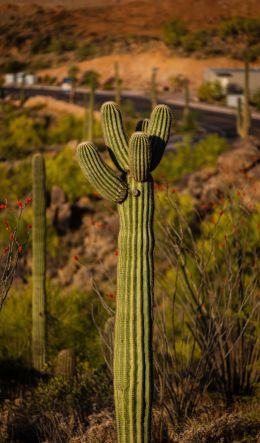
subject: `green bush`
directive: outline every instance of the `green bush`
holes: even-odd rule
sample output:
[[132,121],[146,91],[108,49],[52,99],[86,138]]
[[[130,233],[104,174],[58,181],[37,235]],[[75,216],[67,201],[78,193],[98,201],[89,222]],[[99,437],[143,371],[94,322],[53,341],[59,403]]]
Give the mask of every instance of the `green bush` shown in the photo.
[[75,153],[73,151],[70,147],[66,147],[54,158],[46,158],[46,165],[47,183],[48,189],[55,185],[60,187],[67,195],[70,201],[73,201],[77,198],[85,195],[89,192],[92,192],[86,180],[80,172],[78,164],[75,157]]
[[99,86],[100,82],[99,83],[100,75],[97,71],[92,70],[88,70],[87,72],[86,70],[82,76],[80,83],[81,85],[89,87],[93,85],[96,90]]
[[257,111],[260,111],[260,87],[255,93],[253,96],[252,100],[255,107],[256,107]]
[[48,134],[48,140],[49,144],[63,144],[68,142],[72,140],[80,140],[82,136],[83,126],[83,120],[80,118],[78,118],[71,114],[65,116],[58,119],[50,128]]
[[[94,314],[97,321],[102,322],[102,318],[99,307],[99,303],[94,295],[74,289],[67,291],[61,291],[59,288],[48,283],[47,288],[47,324],[48,362],[53,365],[59,351],[65,348],[71,348],[75,351],[78,362],[86,363],[92,368],[98,368],[105,362],[102,354],[99,335],[93,321],[92,315]],[[19,287],[13,287],[10,292],[1,312],[0,333],[0,359],[20,359],[29,365],[31,361],[31,296],[32,290],[31,279],[25,286],[19,281]]]
[[229,20],[223,22],[219,25],[218,30],[218,35],[224,39],[228,37],[237,37],[242,34],[247,34],[252,39],[256,39],[256,40],[260,38],[260,18],[254,19],[244,18],[240,17],[236,17]]
[[82,46],[81,46],[77,49],[76,54],[77,60],[81,61],[88,58],[95,56],[98,52],[98,48],[95,44],[91,43],[87,43]]
[[25,62],[20,62],[22,61],[15,59],[11,58],[4,63],[6,64],[2,64],[0,70],[1,68],[1,72],[6,73],[17,73],[23,71],[26,67],[27,66]]
[[26,197],[31,194],[32,185],[31,176],[31,160],[27,159],[18,162],[11,166],[5,163],[0,165],[1,186],[0,189],[0,198],[4,201],[7,197],[8,201],[15,201],[17,196],[22,199]]
[[31,356],[30,352],[31,334],[31,285],[29,285],[24,289],[12,287],[1,312],[0,331],[0,360],[14,359],[15,360],[22,359],[25,363],[30,364]]
[[31,52],[32,54],[36,54],[40,53],[47,52],[49,47],[51,43],[51,35],[47,33],[43,34],[37,34],[36,37],[32,40],[31,47]]
[[188,31],[186,27],[182,21],[178,19],[173,19],[165,24],[163,29],[164,37],[165,42],[174,47],[180,45],[183,37],[188,35]]
[[75,50],[77,46],[75,41],[71,39],[65,38],[53,38],[51,41],[51,43],[48,48],[49,52],[57,52],[55,53],[61,54],[64,52],[70,51],[74,51]]
[[189,54],[195,51],[199,50],[204,47],[205,44],[207,44],[207,39],[205,33],[202,31],[199,32],[193,33],[188,33],[182,37],[180,38],[181,45],[184,51]]
[[223,97],[223,92],[222,87],[219,81],[216,81],[212,82],[206,82],[202,84],[201,85],[198,89],[198,97],[200,101],[204,101],[210,103],[215,103],[213,102],[220,101]]
[[162,176],[165,181],[179,181],[183,176],[196,171],[204,167],[214,166],[220,154],[229,148],[227,141],[216,134],[211,134],[196,144],[192,144],[190,137],[186,137],[183,143],[176,144],[176,153],[167,153],[162,160],[159,176],[155,171],[155,177],[158,181]]
[[38,148],[42,145],[42,141],[39,135],[39,126],[34,119],[30,118],[25,115],[22,115],[10,121],[9,129],[11,136],[10,142],[14,145],[18,152],[21,151],[21,153],[25,152],[27,153],[34,149]]

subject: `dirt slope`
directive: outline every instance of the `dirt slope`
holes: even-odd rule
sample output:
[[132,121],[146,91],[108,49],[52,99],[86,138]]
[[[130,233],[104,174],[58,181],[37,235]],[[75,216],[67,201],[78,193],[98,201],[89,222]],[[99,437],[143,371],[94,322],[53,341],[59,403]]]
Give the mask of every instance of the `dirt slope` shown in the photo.
[[[105,82],[114,75],[114,65],[115,61],[119,61],[120,73],[124,88],[136,90],[141,89],[149,89],[152,67],[159,67],[157,78],[161,88],[170,85],[169,79],[178,74],[182,74],[190,78],[193,88],[197,88],[202,81],[204,69],[211,67],[243,67],[242,62],[229,59],[222,57],[198,60],[186,57],[180,57],[172,56],[163,44],[157,43],[154,47],[147,51],[143,52],[128,53],[117,55],[113,54],[108,56],[99,57],[94,59],[82,62],[78,64],[81,73],[88,70],[96,70],[100,75],[100,79],[101,83]],[[40,75],[46,75],[55,76],[60,82],[67,75],[68,69],[68,65],[64,65],[59,67],[39,72]]]

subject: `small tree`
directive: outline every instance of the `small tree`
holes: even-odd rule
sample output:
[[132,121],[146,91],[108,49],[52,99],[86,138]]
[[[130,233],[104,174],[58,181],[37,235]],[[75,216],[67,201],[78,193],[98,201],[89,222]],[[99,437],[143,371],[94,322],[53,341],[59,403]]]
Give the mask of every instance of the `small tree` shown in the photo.
[[70,77],[71,81],[71,90],[70,99],[71,103],[74,103],[76,92],[76,90],[78,79],[79,68],[76,66],[71,66],[68,71],[68,76]]

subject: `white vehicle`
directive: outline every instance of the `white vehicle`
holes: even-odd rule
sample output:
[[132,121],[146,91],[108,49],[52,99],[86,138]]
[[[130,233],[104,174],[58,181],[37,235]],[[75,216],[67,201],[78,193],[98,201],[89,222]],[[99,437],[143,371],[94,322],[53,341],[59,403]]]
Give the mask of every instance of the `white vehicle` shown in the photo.
[[72,87],[72,79],[68,77],[67,77],[63,79],[63,83],[61,85],[61,89],[65,91],[71,91]]

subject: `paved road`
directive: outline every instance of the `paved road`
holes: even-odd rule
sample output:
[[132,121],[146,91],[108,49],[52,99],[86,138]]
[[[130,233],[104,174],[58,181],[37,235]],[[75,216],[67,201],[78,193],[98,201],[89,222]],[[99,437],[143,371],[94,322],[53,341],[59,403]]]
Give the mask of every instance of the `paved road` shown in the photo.
[[[227,109],[227,110],[211,106],[193,103],[192,107],[197,117],[200,126],[208,133],[216,132],[225,137],[232,139],[236,137],[236,116],[234,111]],[[69,93],[64,91],[57,87],[50,87],[35,86],[31,87],[26,87],[24,91],[25,98],[38,95],[51,96],[57,99],[65,101],[69,101]],[[123,101],[130,100],[133,102],[135,109],[141,112],[146,112],[150,110],[150,102],[149,98],[132,93],[126,92],[122,94]],[[171,100],[165,96],[160,98],[160,102],[168,104],[173,110],[176,121],[179,119],[183,110],[183,104],[179,101]],[[104,91],[96,91],[96,107],[99,108],[104,101],[115,99],[113,91],[106,92]],[[260,136],[260,116],[254,115],[252,119],[252,124],[251,133],[256,136]],[[78,89],[75,98],[75,103],[82,105],[85,103],[88,97],[88,92],[82,89]],[[5,95],[12,95],[17,98],[20,94],[20,88],[13,86],[4,87]]]

